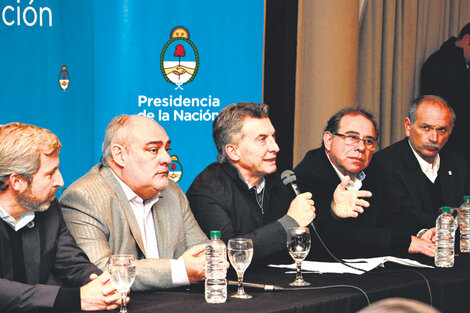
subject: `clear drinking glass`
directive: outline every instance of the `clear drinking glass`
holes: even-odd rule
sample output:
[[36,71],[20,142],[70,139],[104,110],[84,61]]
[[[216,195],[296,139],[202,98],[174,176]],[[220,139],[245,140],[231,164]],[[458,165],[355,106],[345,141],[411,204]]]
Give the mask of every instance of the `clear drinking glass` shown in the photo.
[[243,276],[245,271],[250,264],[253,256],[253,244],[251,239],[241,238],[233,238],[228,240],[228,254],[230,262],[237,273],[238,279],[238,292],[230,296],[234,298],[247,299],[253,298],[252,296],[245,293],[243,286]]
[[311,243],[311,239],[309,229],[306,227],[294,227],[288,229],[287,247],[291,256],[294,260],[296,264],[297,271],[296,272],[296,278],[294,282],[290,283],[291,286],[307,286],[311,284],[303,280],[301,269],[302,262],[306,257],[310,251]]
[[135,279],[136,269],[135,263],[135,259],[133,255],[119,254],[117,255],[111,255],[108,261],[107,266],[110,277],[111,282],[113,286],[117,289],[121,296],[121,300],[120,313],[127,313],[126,302],[127,293],[129,289],[132,285]]

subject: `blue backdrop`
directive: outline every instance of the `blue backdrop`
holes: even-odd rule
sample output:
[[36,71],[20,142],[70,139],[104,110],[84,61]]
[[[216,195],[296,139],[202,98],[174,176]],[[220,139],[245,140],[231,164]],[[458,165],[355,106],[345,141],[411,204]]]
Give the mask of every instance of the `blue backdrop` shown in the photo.
[[59,136],[62,143],[60,168],[67,186],[84,174],[100,160],[102,140],[107,123],[118,114],[144,114],[153,118],[165,128],[172,141],[172,153],[175,161],[171,165],[173,177],[185,191],[196,175],[217,158],[211,135],[212,121],[221,109],[231,103],[242,101],[262,101],[262,89],[264,0],[224,1],[198,1],[114,0],[110,1],[74,0],[2,0],[0,6],[1,13],[0,28],[0,124],[16,121],[38,125],[49,129]]

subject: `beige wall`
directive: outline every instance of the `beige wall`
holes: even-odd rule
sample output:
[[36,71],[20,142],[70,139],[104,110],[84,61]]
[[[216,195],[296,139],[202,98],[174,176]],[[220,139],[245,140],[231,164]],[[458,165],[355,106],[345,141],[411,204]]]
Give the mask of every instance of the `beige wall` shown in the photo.
[[294,167],[301,160],[307,151],[320,146],[321,142],[322,131],[328,119],[333,113],[346,106],[355,106],[356,98],[357,61],[360,0],[299,0],[298,44],[296,82],[296,102],[294,140]]

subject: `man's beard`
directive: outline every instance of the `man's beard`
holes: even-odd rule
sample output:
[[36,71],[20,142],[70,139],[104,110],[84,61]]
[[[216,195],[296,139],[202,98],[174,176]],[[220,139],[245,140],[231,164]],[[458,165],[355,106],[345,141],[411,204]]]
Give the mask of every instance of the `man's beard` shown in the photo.
[[54,198],[54,196],[56,191],[55,189],[51,190],[51,192],[48,196],[46,200],[40,200],[32,194],[31,190],[31,186],[28,186],[28,189],[27,189],[21,194],[17,196],[17,200],[20,205],[26,210],[33,212],[40,212],[45,211],[49,208],[50,204]]

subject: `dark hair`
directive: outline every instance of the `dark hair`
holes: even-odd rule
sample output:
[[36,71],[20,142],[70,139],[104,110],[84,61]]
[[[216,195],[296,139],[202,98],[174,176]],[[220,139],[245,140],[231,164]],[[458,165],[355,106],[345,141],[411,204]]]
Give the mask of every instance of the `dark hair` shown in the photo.
[[452,118],[452,123],[454,123],[456,118],[456,115],[453,109],[448,104],[446,100],[438,96],[434,95],[422,95],[412,101],[408,110],[408,117],[413,125],[416,120],[416,112],[420,104],[426,101],[428,102],[432,102],[439,103],[445,106],[451,112]]
[[461,30],[458,36],[458,39],[462,39],[465,35],[470,34],[470,23],[467,23]]
[[342,109],[337,112],[329,119],[325,128],[324,129],[323,133],[328,132],[334,134],[338,131],[341,118],[346,115],[361,115],[371,121],[374,127],[376,140],[378,139],[378,129],[377,124],[372,115],[367,111],[363,109],[355,107],[347,107]]
[[228,144],[237,142],[242,138],[240,133],[243,123],[243,119],[248,116],[254,118],[268,118],[268,106],[269,105],[249,102],[241,102],[229,105],[220,112],[213,124],[213,137],[218,153],[217,160],[220,164],[228,160],[225,151],[225,146]]

